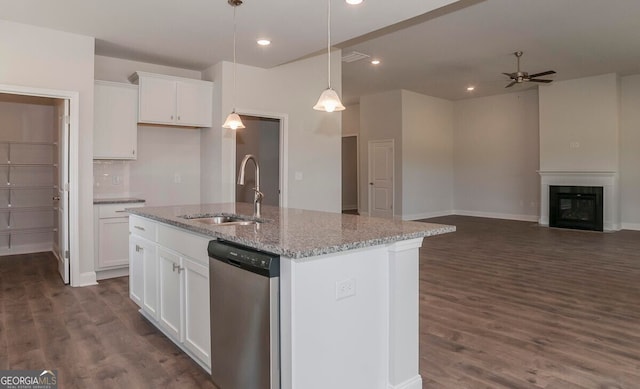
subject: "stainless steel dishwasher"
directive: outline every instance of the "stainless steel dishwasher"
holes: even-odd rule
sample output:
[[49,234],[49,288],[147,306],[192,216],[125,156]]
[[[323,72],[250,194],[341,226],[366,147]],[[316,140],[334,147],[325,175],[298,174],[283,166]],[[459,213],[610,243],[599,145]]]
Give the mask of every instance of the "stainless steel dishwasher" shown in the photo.
[[210,261],[211,366],[211,374],[213,382],[222,389],[280,389],[279,283],[280,257],[276,255],[258,251],[225,241],[218,240],[209,242],[208,250]]

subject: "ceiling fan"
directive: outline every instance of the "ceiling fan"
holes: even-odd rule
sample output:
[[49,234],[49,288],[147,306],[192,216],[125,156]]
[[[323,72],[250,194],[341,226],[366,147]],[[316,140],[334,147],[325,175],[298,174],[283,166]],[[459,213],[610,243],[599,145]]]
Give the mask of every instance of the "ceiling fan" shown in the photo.
[[536,77],[540,77],[555,74],[556,72],[552,70],[547,71],[530,75],[526,72],[520,72],[520,57],[524,54],[521,50],[513,53],[517,59],[517,71],[512,73],[501,73],[509,77],[513,81],[504,87],[507,88],[514,86],[512,85],[519,84],[525,82],[550,83],[554,80],[546,79],[540,79]]

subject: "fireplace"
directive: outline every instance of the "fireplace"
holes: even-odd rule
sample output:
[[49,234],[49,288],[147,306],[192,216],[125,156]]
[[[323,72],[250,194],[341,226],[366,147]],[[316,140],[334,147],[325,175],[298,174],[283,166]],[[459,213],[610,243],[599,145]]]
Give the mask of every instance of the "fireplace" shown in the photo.
[[603,231],[603,187],[593,186],[565,186],[549,185],[549,226],[554,227],[569,228],[587,230]]

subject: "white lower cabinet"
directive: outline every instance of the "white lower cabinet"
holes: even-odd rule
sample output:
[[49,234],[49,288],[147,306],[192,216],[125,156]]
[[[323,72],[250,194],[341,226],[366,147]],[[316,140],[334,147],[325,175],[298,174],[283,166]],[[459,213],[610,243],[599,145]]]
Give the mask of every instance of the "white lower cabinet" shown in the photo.
[[[132,216],[130,220],[130,252],[130,297],[141,307],[147,318],[205,369],[210,371],[210,335],[209,276],[207,252],[207,246],[210,239],[143,218]],[[153,235],[154,243],[142,238],[139,234]],[[146,294],[155,292],[155,306]],[[146,247],[144,243],[153,244],[153,251]],[[145,254],[153,252],[153,256],[148,258]]]
[[180,264],[181,260],[179,256],[171,253],[160,247],[157,254],[159,264],[160,296],[160,310],[159,323],[169,334],[177,339],[182,340],[182,326],[181,322],[183,317],[181,303],[183,299],[182,294],[182,282],[183,278],[181,274],[182,270]]

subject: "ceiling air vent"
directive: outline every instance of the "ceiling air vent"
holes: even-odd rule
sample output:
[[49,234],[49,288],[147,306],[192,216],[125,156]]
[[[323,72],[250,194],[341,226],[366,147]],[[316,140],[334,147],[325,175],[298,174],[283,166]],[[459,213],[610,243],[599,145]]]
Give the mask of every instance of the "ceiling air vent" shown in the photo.
[[353,51],[343,56],[342,57],[342,61],[348,63],[354,62],[357,61],[371,57],[369,55],[355,51]]

